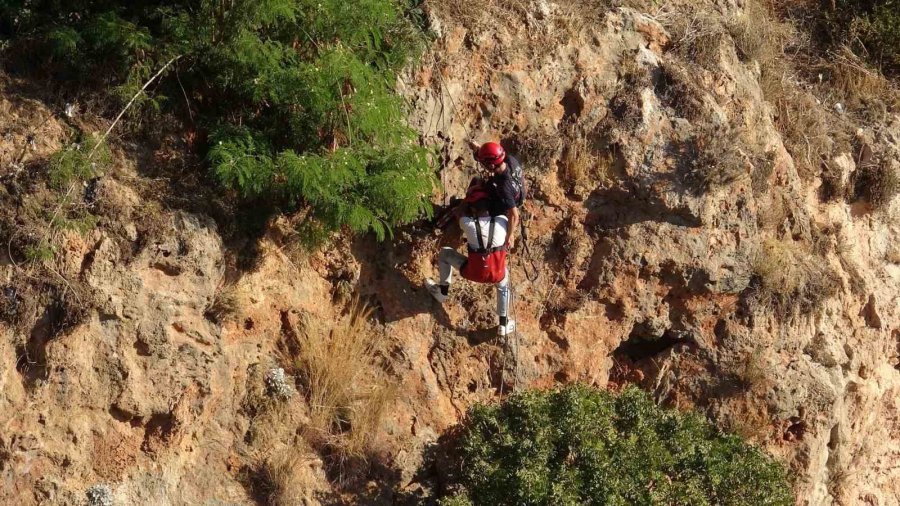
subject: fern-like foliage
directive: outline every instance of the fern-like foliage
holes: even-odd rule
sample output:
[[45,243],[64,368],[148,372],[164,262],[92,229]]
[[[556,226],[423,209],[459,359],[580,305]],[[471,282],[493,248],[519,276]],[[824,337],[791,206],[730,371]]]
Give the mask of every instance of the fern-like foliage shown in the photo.
[[111,163],[111,154],[106,144],[99,144],[99,139],[90,135],[81,135],[75,142],[66,146],[54,154],[51,158],[49,166],[49,181],[52,188],[59,190],[64,190],[74,183],[80,183],[101,174]]
[[890,77],[900,76],[900,0],[834,0],[828,3],[828,8],[822,10],[823,29],[835,44],[844,44],[850,47],[858,54],[867,58]]
[[191,112],[208,131],[207,161],[220,184],[246,197],[269,199],[288,211],[307,209],[311,228],[323,233],[345,228],[358,232],[373,231],[380,239],[388,236],[392,227],[431,212],[429,202],[434,182],[430,151],[419,145],[417,134],[406,124],[404,105],[394,90],[398,70],[422,47],[423,36],[404,15],[410,8],[409,0],[179,0],[144,0],[133,2],[106,0],[0,0],[0,38],[11,41],[8,52],[32,46],[41,57],[41,68],[84,85],[98,85],[126,101],[165,63],[178,54],[177,80],[169,77],[138,103],[144,111]]

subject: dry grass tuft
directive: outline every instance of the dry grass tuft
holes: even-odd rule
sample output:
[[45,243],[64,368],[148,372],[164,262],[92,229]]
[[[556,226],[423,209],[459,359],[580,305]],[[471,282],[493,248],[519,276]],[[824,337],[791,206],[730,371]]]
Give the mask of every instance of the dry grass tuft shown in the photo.
[[879,163],[862,167],[855,173],[854,190],[855,197],[865,200],[871,204],[874,209],[882,209],[888,206],[892,199],[900,193],[900,169],[896,163],[889,160],[885,160]]
[[689,12],[683,11],[668,6],[656,16],[671,35],[672,47],[675,53],[705,68],[713,68],[721,56],[721,50],[727,35],[726,29],[719,21],[717,16],[710,13],[703,9],[693,9]]
[[547,135],[544,131],[529,130],[511,139],[512,150],[518,154],[520,160],[529,172],[534,171],[534,175],[541,176],[541,172],[553,166],[554,161],[558,158],[563,145],[563,135]]
[[828,83],[828,87],[836,93],[838,99],[850,109],[861,109],[870,114],[874,111],[900,107],[900,94],[890,81],[877,71],[867,68],[866,64],[848,48],[844,47],[839,52],[829,54],[829,59],[814,67],[812,71],[822,76],[823,80]]
[[240,310],[240,300],[238,291],[236,285],[232,283],[225,283],[218,288],[211,301],[210,301],[204,314],[207,318],[216,323],[222,324],[230,318],[234,318]]
[[565,137],[572,140],[567,144],[558,163],[560,180],[568,192],[581,198],[585,198],[593,191],[611,180],[614,161],[614,154],[607,149],[598,151],[587,138],[584,134],[578,133],[572,128],[572,134]]
[[769,186],[769,180],[774,172],[776,164],[776,153],[773,151],[767,153],[763,156],[758,156],[753,159],[754,168],[751,174],[751,184],[754,195],[759,196],[766,192]]
[[318,504],[315,495],[319,479],[311,465],[312,459],[304,455],[308,452],[299,451],[295,448],[290,448],[277,455],[266,460],[260,471],[259,479],[262,483],[267,496],[267,503],[272,506],[296,506]]
[[727,28],[733,39],[739,55],[744,61],[757,61],[762,68],[766,68],[783,56],[785,47],[791,39],[793,32],[791,25],[778,21],[766,6],[755,0],[746,1],[744,11],[727,21]]
[[384,413],[394,396],[394,391],[386,375],[377,362],[383,346],[382,337],[367,326],[372,310],[357,302],[353,304],[351,313],[328,330],[304,328],[297,337],[296,347],[297,351],[296,364],[305,384],[310,413],[310,426],[321,441],[344,457],[364,458]]
[[797,70],[785,55],[785,48],[791,44],[796,45],[800,36],[791,24],[780,21],[773,13],[773,8],[779,7],[778,3],[750,0],[746,4],[743,12],[728,21],[727,28],[733,39],[739,56],[744,60],[758,62],[760,69],[760,85],[765,99],[772,105],[775,125],[782,135],[784,143],[794,160],[800,174],[807,179],[817,176],[835,149],[831,135],[833,128],[833,120],[811,93],[801,88]]
[[684,145],[683,152],[679,153],[684,166],[680,168],[684,184],[693,192],[699,195],[716,188],[726,187],[744,177],[749,177],[751,172],[748,159],[742,148],[743,144],[737,131],[729,126],[702,125]]
[[752,262],[752,268],[755,275],[756,287],[753,297],[756,304],[773,309],[777,314],[786,315],[808,312],[818,307],[829,297],[836,292],[841,283],[833,271],[821,258],[814,256],[799,242],[769,239],[764,242]]
[[618,72],[619,76],[614,94],[609,105],[610,113],[605,120],[613,126],[628,131],[634,131],[640,126],[643,119],[643,91],[648,88],[653,88],[653,83],[650,74],[650,69],[638,62],[637,52],[625,52],[622,57]]
[[811,94],[799,88],[791,75],[791,70],[787,65],[775,64],[762,70],[760,85],[765,99],[773,106],[775,125],[781,133],[786,147],[792,156],[801,175],[807,178],[815,176],[830,157],[834,147],[830,134],[831,130],[831,120]]
[[661,63],[655,85],[655,91],[664,105],[673,109],[678,117],[684,118],[693,122],[705,117],[704,92],[692,76],[689,70],[670,59],[666,59]]
[[769,378],[767,372],[769,369],[766,356],[766,350],[762,346],[758,346],[742,357],[735,373],[742,386],[747,390],[751,390],[765,388],[769,382]]

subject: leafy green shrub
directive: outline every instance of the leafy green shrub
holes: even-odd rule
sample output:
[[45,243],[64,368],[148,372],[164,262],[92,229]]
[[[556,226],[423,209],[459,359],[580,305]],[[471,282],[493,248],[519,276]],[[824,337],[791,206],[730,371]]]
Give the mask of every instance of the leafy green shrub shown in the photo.
[[854,53],[865,57],[880,68],[886,74],[900,76],[900,0],[821,0],[822,9],[813,9],[799,2],[794,9],[788,9],[792,15],[802,13],[814,20],[814,32],[825,37],[825,42],[834,47],[845,45],[851,47]]
[[99,144],[99,140],[91,135],[82,135],[78,141],[68,145],[52,155],[49,168],[49,181],[51,186],[58,190],[64,190],[73,183],[87,180],[100,174],[111,162],[111,154],[106,144]]
[[[287,212],[309,209],[310,229],[329,232],[346,226],[355,232],[373,231],[382,239],[392,227],[431,212],[429,201],[434,182],[430,151],[418,143],[417,133],[406,125],[404,104],[394,91],[398,70],[421,49],[424,38],[406,15],[412,0],[290,0],[178,1],[0,0],[0,39],[12,41],[4,55],[35,55],[32,65],[56,77],[103,88],[124,101],[138,95],[137,110],[170,112],[192,120],[208,134],[207,159],[218,182],[245,197],[275,203]],[[150,77],[165,68],[168,72],[146,95],[138,93]],[[86,167],[70,164],[68,168],[77,172]]]
[[24,251],[25,257],[29,262],[38,262],[38,263],[51,260],[55,257],[56,251],[53,246],[44,241],[32,245],[26,246]]
[[517,394],[500,406],[477,406],[471,410],[461,438],[462,480],[469,496],[458,496],[443,504],[466,504],[467,498],[475,505],[692,505],[791,505],[794,501],[782,467],[758,449],[747,444],[736,436],[724,435],[698,416],[659,409],[647,394],[635,388],[628,388],[618,396],[582,386],[571,386],[551,392],[534,391]]
[[836,9],[829,13],[829,27],[837,40],[845,41],[861,49],[860,54],[866,54],[886,72],[896,75],[900,72],[900,0],[837,0],[831,4]]

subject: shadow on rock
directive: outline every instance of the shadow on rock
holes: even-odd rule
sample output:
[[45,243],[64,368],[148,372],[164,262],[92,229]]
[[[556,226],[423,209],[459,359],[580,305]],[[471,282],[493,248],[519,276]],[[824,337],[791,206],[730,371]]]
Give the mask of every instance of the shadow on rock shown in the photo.
[[586,202],[589,211],[585,224],[599,230],[609,230],[645,222],[663,222],[678,226],[689,227],[699,227],[701,223],[699,217],[692,211],[685,207],[673,208],[648,192],[640,192],[633,189],[615,187],[599,189],[593,192]]

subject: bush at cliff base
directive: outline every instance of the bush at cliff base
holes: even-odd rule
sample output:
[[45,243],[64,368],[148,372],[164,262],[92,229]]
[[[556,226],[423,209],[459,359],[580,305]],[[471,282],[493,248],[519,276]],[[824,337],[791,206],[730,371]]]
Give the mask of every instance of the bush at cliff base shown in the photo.
[[635,388],[628,388],[618,395],[581,386],[571,386],[552,392],[529,391],[515,395],[499,406],[477,406],[470,411],[459,443],[461,493],[441,500],[442,506],[483,505],[605,505],[611,506],[662,505],[700,506],[705,505],[794,505],[794,500],[783,467],[759,449],[732,435],[723,434],[699,416],[658,408],[647,394]]

